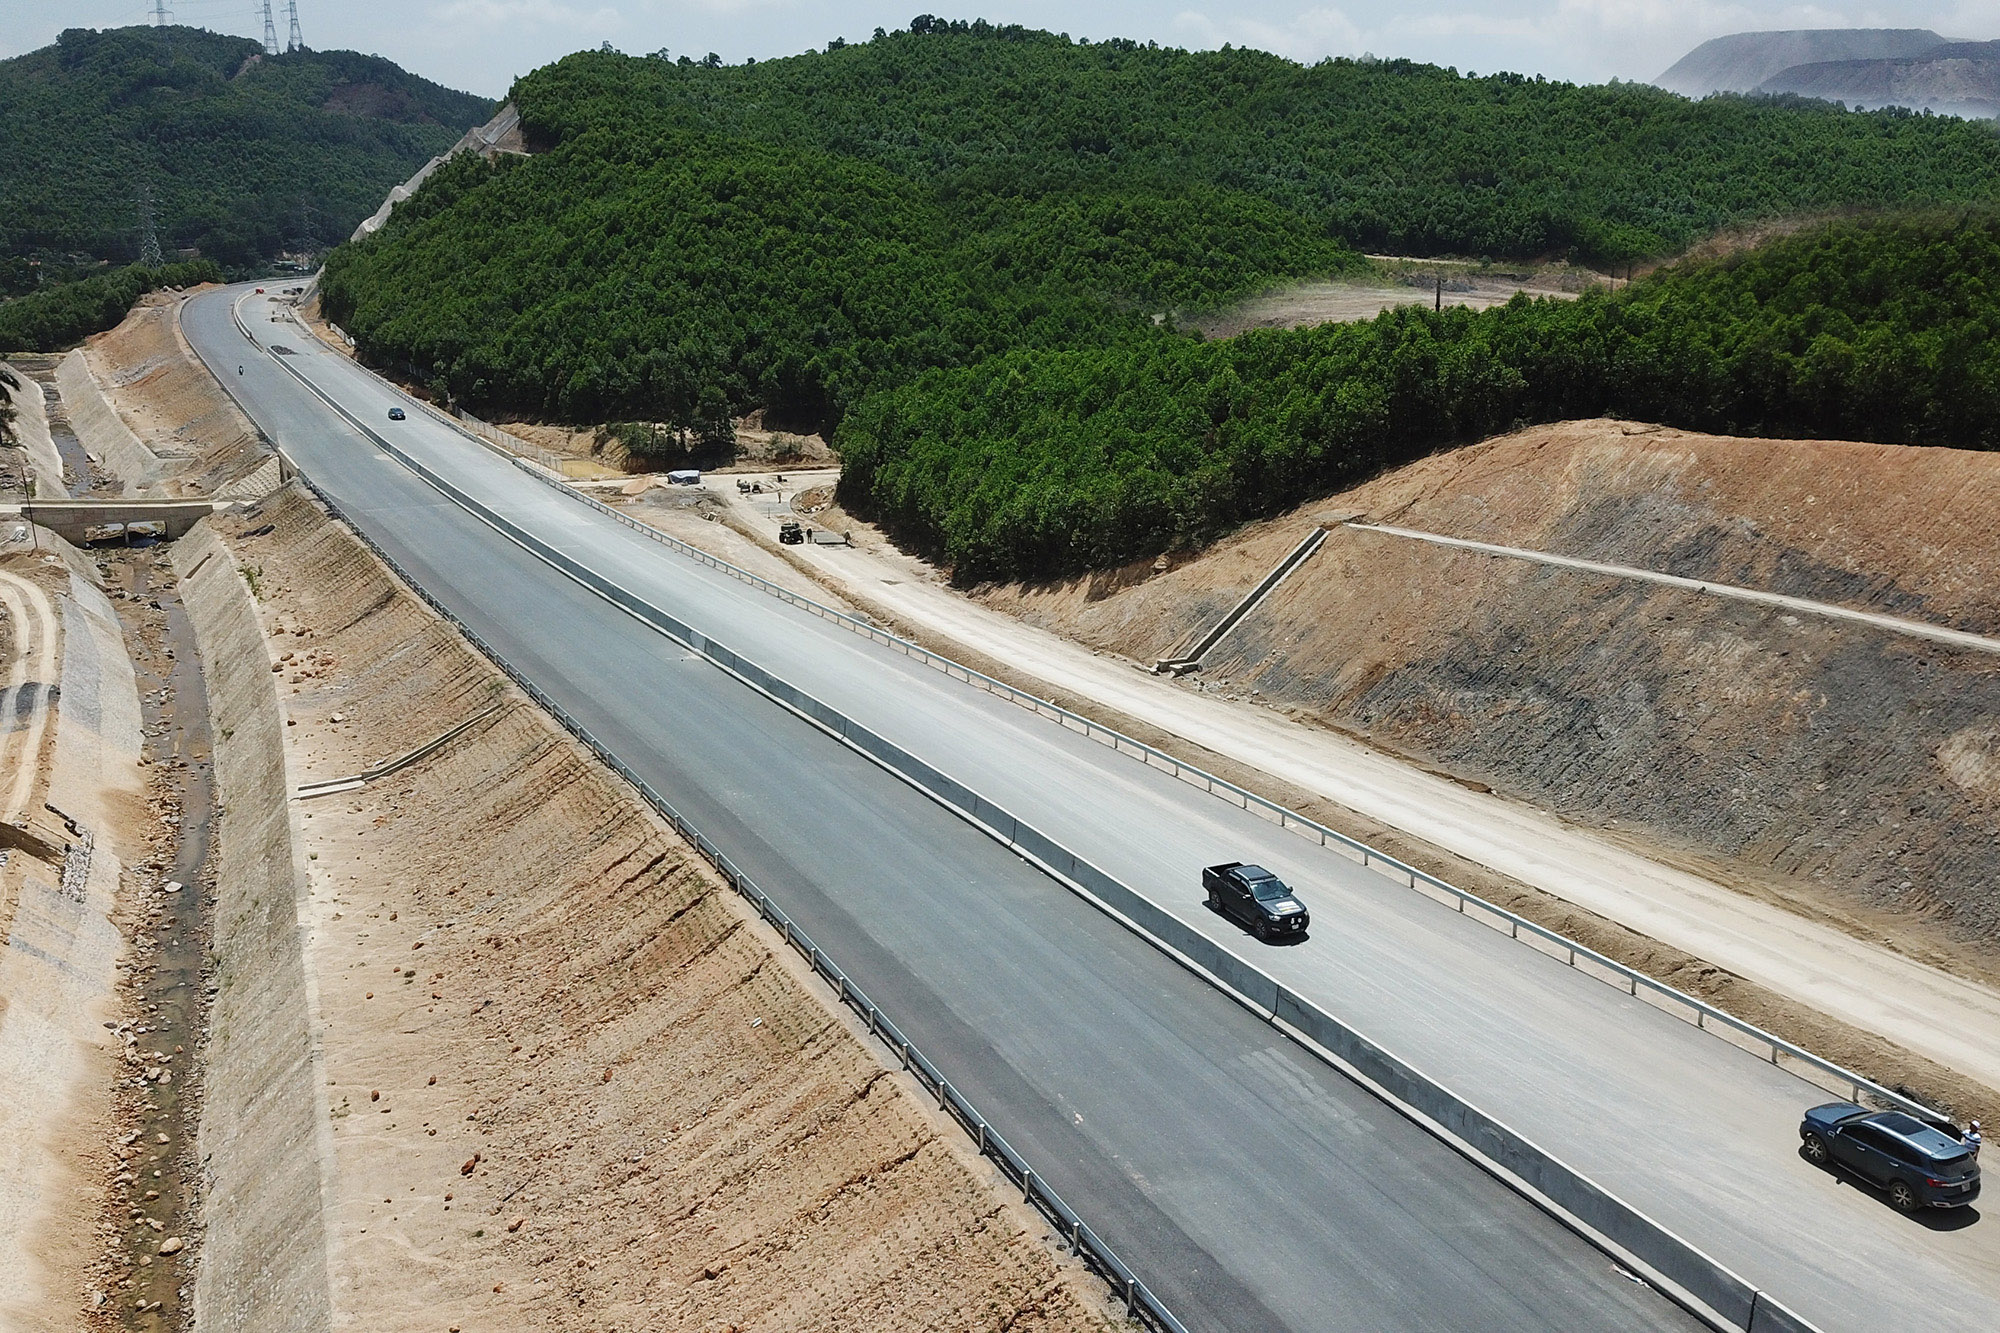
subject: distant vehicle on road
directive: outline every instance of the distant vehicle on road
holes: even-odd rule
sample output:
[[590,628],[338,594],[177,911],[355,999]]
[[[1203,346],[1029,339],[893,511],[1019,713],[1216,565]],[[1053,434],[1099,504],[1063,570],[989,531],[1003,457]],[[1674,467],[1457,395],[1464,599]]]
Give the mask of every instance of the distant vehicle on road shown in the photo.
[[780,524],[778,535],[779,543],[788,545],[803,544],[805,540],[805,535],[801,524],[792,520],[786,520]]
[[1909,1213],[1925,1207],[1950,1208],[1968,1205],[1978,1197],[1980,1173],[1973,1154],[1963,1141],[1902,1111],[1871,1111],[1851,1103],[1831,1103],[1806,1110],[1800,1129],[1803,1154],[1816,1165],[1845,1167],[1884,1190],[1894,1208]]
[[701,482],[701,473],[694,469],[681,469],[669,471],[665,476],[669,485],[686,486],[698,486]]
[[1241,922],[1259,938],[1266,940],[1304,935],[1309,926],[1309,911],[1284,881],[1262,866],[1234,862],[1205,868],[1201,875],[1209,907]]
[[388,419],[396,421],[406,420],[406,415],[404,409],[397,407],[391,407],[388,412]]

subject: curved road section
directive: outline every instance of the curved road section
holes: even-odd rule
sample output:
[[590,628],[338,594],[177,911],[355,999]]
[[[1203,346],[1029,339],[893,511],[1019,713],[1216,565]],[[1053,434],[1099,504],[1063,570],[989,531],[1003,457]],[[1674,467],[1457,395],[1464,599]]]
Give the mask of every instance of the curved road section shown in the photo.
[[[1195,789],[683,558],[544,485],[419,410],[388,423],[401,394],[313,341],[265,301],[245,305],[250,345],[230,318],[236,290],[197,298],[184,317],[187,335],[270,436],[425,586],[705,828],[906,1027],[1193,1328],[1652,1327],[1685,1318],[1558,1225],[1134,936],[881,769],[559,574],[415,477],[279,365],[274,348],[320,392],[493,511],[934,765],[1130,885],[1622,1197],[1823,1327],[1989,1328],[2000,1293],[2000,1257],[1971,1212],[1926,1227],[1796,1157],[1798,1111],[1827,1096],[1752,1056]],[[1262,860],[1299,886],[1318,924],[1299,947],[1263,949],[1201,908],[1198,867],[1224,859]]]

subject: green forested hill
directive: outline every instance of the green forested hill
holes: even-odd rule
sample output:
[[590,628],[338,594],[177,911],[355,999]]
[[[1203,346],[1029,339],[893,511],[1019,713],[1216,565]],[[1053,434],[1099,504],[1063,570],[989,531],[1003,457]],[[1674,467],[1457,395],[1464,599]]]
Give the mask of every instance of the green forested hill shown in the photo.
[[1250,333],[1222,343],[1167,336],[1108,347],[1014,353],[959,370],[941,370],[861,401],[840,427],[841,498],[965,580],[1053,577],[1201,544],[1226,530],[1440,448],[1535,423],[1608,414],[1722,432],[2000,448],[2000,214],[1987,210],[1826,224],[1729,259],[1664,268],[1623,291],[1566,301],[1525,299],[1482,312],[1404,307],[1366,323]]
[[1572,251],[1585,262],[1617,263],[1675,252],[1699,236],[1743,219],[1869,204],[1940,202],[1993,197],[2000,186],[2000,151],[1988,126],[1894,112],[1857,114],[1823,102],[1722,97],[1694,102],[1647,85],[1579,86],[1502,73],[1479,78],[1413,62],[1330,60],[1308,67],[1254,49],[1190,52],[1122,41],[1088,44],[1025,29],[918,19],[920,29],[818,54],[733,67],[585,52],[525,78],[514,91],[528,133],[552,144],[604,127],[697,129],[779,146],[809,146],[872,163],[974,204],[1114,186],[1173,191],[1197,182],[1263,197],[1364,249],[1520,257]]
[[1327,61],[1309,68],[1248,49],[1199,53],[927,20],[869,43],[736,67],[693,60],[583,52],[523,78],[512,92],[537,155],[525,161],[456,163],[372,240],[335,253],[324,285],[328,308],[376,359],[418,368],[448,392],[493,409],[587,421],[636,416],[692,423],[704,394],[794,420],[832,423],[864,392],[1012,348],[1091,344],[1154,333],[1152,315],[1201,307],[1277,279],[1338,270],[1356,247],[1613,261],[1667,252],[1721,224],[1800,211],[2000,195],[2000,142],[1985,125],[1809,104],[1722,98],[1696,103],[1644,86],[1581,87],[1510,76],[1476,78],[1406,62]]
[[[1361,248],[1610,262],[1669,253],[1716,227],[1758,218],[2000,200],[2000,142],[1988,125],[1792,100],[1685,99],[1643,86],[1581,87],[1393,62],[1297,64],[1249,50],[1196,53],[925,19],[869,43],[757,64],[584,52],[523,78],[513,89],[535,157],[453,163],[371,239],[333,254],[322,286],[327,307],[371,359],[414,370],[473,406],[577,421],[664,420],[696,428],[752,406],[832,429],[847,466],[842,497],[969,578],[1051,575],[1156,553],[1423,450],[1557,412],[1618,410],[1700,425],[1993,444],[1986,427],[1951,403],[1985,404],[1987,285],[2000,282],[1990,216],[1836,227],[1733,265],[1678,270],[1620,296],[1491,312],[1401,312],[1364,326],[1201,344],[1173,318],[1275,281],[1341,270]],[[1842,250],[1870,278],[1850,283],[1800,245]]]
[[386,191],[491,113],[491,103],[412,76],[385,59],[348,52],[300,51],[267,58],[258,42],[185,27],[67,31],[52,46],[0,63],[0,202],[0,261],[36,255],[57,259],[71,251],[123,263],[139,254],[139,192],[150,189],[160,244],[167,253],[189,246],[227,266],[246,265],[312,238],[323,246],[342,239],[379,204]]
[[225,275],[212,260],[167,264],[153,270],[137,264],[100,271],[80,280],[51,286],[0,304],[0,354],[22,351],[42,352],[59,350],[120,322],[141,294],[164,287],[182,287],[224,280]]

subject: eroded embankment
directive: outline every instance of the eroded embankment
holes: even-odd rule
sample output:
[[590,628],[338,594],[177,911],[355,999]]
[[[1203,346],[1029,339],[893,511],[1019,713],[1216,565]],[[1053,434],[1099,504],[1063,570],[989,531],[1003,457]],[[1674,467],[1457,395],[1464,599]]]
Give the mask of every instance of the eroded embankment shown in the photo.
[[[1981,976],[2000,970],[2000,657],[1701,594],[1337,528],[1323,549],[1209,655],[1200,685],[1283,707],[1461,777],[1633,840],[1641,849]],[[1219,616],[1314,523],[1354,513],[1412,528],[1769,590],[1989,633],[1999,627],[2000,460],[1989,454],[1838,443],[1725,439],[1605,421],[1531,430],[1426,460],[1264,525],[1164,574],[1141,567],[1050,588],[993,590],[988,601],[1096,645],[1151,660]]]
[[[260,736],[285,731],[299,781],[351,774],[501,705],[437,753],[366,788],[297,805],[308,869],[302,954],[325,1131],[309,1138],[287,1116],[260,1148],[247,1125],[234,1163],[217,1157],[202,1291],[211,1324],[232,1270],[248,1281],[261,1253],[311,1234],[305,1161],[323,1151],[327,1266],[333,1321],[377,1328],[1063,1329],[1105,1326],[1096,1283],[1068,1265],[919,1102],[685,844],[308,501],[284,490],[232,524],[231,552],[195,553],[189,583],[253,576],[270,657],[238,627],[217,697],[278,685],[283,697],[252,710]],[[254,957],[218,939],[224,965],[209,1103],[215,1117],[235,1058],[288,1098],[306,1059],[297,1028],[224,1006]],[[249,919],[228,906],[264,894],[268,967],[291,968],[281,916],[301,903],[271,872],[249,891],[224,889],[224,928],[239,935]],[[258,1202],[240,1189],[268,1167],[287,1169],[298,1214],[235,1227],[232,1257],[221,1254],[226,1213]],[[265,871],[283,870],[275,816],[261,815],[247,833]],[[262,806],[283,765],[267,756],[241,774]],[[290,1280],[316,1300],[318,1277],[287,1252]],[[224,761],[224,863],[238,804]],[[250,1028],[228,1051],[226,1021]]]
[[61,361],[56,378],[76,433],[90,451],[104,459],[130,493],[201,496],[244,501],[266,494],[280,483],[280,463],[251,423],[218,387],[187,346],[176,322],[182,302],[206,288],[151,294],[141,299],[115,329],[93,337]]
[[63,498],[70,494],[65,473],[65,464],[57,449],[41,384],[33,372],[41,366],[26,364],[24,358],[0,362],[0,400],[12,405],[16,415],[9,430],[18,453],[0,452],[0,494],[11,500],[27,498]]
[[111,1136],[115,1044],[106,1030],[119,1014],[115,965],[122,945],[115,927],[122,861],[134,848],[139,748],[136,695],[115,618],[84,565],[17,555],[0,559],[0,661],[7,726],[0,742],[0,940],[0,1182],[0,1327],[19,1330],[70,1329],[82,1322],[87,1274],[103,1249],[104,1145]]

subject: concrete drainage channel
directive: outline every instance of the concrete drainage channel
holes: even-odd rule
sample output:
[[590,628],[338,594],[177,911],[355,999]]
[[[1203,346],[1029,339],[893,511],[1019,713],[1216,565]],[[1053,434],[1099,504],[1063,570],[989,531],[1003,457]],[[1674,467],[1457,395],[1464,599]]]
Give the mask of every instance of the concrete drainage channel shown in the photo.
[[[1815,1327],[1714,1259],[1609,1193],[1557,1158],[1132,890],[935,768],[566,556],[482,505],[371,429],[293,370],[300,382],[394,458],[442,494],[552,567],[824,730],[1006,845],[1303,1044],[1616,1258],[1640,1270],[1662,1290],[1717,1327],[1756,1333],[1811,1333]],[[1134,1276],[957,1093],[773,902],[651,788],[369,542],[380,558],[537,701],[674,823],[855,1008],[1024,1193],[1070,1239],[1072,1247],[1125,1294],[1130,1310],[1156,1328],[1182,1327]],[[853,620],[690,548],[695,557],[831,618]],[[929,659],[937,656],[869,626],[864,631]],[[631,519],[580,495],[576,497],[633,526]],[[306,478],[306,483],[337,516],[339,507]],[[964,678],[979,675],[961,666],[950,674]],[[1850,1074],[1857,1087],[1874,1086]]]

